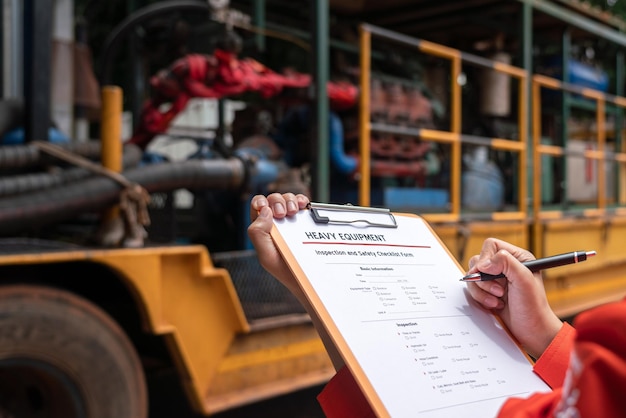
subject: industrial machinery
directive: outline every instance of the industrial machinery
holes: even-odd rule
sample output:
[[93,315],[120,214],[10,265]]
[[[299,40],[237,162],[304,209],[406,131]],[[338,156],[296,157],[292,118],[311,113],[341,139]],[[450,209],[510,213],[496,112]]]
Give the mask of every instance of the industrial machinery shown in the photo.
[[[124,93],[120,87],[105,82],[94,98],[93,85],[97,83],[83,49],[76,52],[77,62],[74,73],[82,84],[75,86],[82,95],[75,116],[98,122],[97,139],[72,138],[39,114],[56,113],[59,103],[43,101],[35,93],[2,101],[1,187],[0,324],[0,415],[14,417],[95,417],[137,418],[152,416],[180,416],[193,412],[209,415],[325,382],[334,371],[308,316],[290,293],[265,273],[244,241],[249,193],[262,192],[287,169],[267,149],[251,140],[229,145],[216,138],[217,123],[210,132],[196,130],[189,136],[201,149],[193,156],[181,160],[141,149],[144,143],[121,142]],[[3,10],[33,23],[24,34],[24,86],[50,89],[38,77],[59,79],[46,73],[46,62],[51,57],[52,73],[58,75],[60,41],[54,40],[54,55],[43,48],[50,39],[47,3],[35,0]],[[309,75],[279,75],[253,60],[230,58],[228,64],[240,63],[248,82],[247,87],[220,70],[233,70],[232,66],[214,67],[223,81],[238,91],[217,89],[217,83],[205,84],[214,99],[246,91],[271,97],[286,87],[305,86],[311,81]],[[116,37],[129,23],[190,8],[210,20],[209,5],[197,2],[167,2],[135,12],[113,32],[108,46],[124,40]],[[197,198],[193,207],[177,207],[174,192],[183,189]],[[149,101],[146,108],[159,115],[159,103]],[[185,62],[195,63],[202,56],[191,54]],[[258,90],[249,83],[254,74]],[[98,115],[89,114],[99,105]]]
[[[623,135],[625,37],[619,22],[573,1],[517,0],[448,1],[445,7],[426,1],[367,2],[315,1],[307,11],[292,1],[160,1],[130,12],[110,30],[96,54],[96,77],[79,64],[73,72],[76,83],[75,138],[67,134],[65,97],[60,91],[68,43],[56,41],[51,49],[49,11],[42,0],[4,1],[3,33],[8,40],[24,17],[24,66],[6,59],[0,127],[0,416],[129,417],[179,414],[167,409],[178,394],[190,410],[206,416],[323,383],[335,372],[304,310],[290,294],[260,268],[245,235],[248,201],[253,194],[274,191],[304,192],[319,200],[385,207],[422,214],[463,266],[487,236],[496,236],[532,250],[538,257],[579,249],[598,251],[592,262],[545,272],[545,282],[552,307],[564,318],[626,294],[626,260],[621,249],[626,228]],[[72,50],[82,64],[90,59],[80,30]],[[122,144],[123,115],[135,123]],[[24,77],[24,93],[9,91],[19,76]],[[615,70],[607,70],[608,56],[615,60]]]

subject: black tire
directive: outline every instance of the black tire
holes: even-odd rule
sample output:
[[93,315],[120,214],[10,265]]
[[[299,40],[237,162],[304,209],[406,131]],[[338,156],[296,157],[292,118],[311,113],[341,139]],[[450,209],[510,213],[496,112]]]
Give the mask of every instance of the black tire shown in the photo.
[[147,414],[147,394],[144,374],[138,357],[132,345],[122,330],[105,312],[85,299],[66,291],[44,287],[19,285],[0,287],[0,417],[36,418],[145,418]]

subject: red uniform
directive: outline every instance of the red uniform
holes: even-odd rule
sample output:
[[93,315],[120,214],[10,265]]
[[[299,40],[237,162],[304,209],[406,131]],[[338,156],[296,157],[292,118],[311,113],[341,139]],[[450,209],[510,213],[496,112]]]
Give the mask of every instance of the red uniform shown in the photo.
[[[569,418],[609,418],[626,417],[626,299],[621,302],[604,305],[579,315],[575,322],[576,330],[565,323],[559,333],[534,366],[534,371],[553,388],[552,392],[535,394],[525,399],[511,398],[503,406],[498,415],[499,418],[542,418],[546,417]],[[361,391],[347,368],[342,368],[317,398],[328,418],[370,418],[375,416]]]

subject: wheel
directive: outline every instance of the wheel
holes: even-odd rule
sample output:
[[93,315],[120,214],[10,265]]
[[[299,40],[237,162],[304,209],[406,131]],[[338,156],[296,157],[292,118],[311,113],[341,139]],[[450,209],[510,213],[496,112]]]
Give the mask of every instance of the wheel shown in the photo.
[[139,359],[132,345],[122,330],[105,312],[85,299],[66,291],[44,287],[19,285],[0,287],[0,418],[57,418],[145,418],[147,414],[147,394],[145,380]]

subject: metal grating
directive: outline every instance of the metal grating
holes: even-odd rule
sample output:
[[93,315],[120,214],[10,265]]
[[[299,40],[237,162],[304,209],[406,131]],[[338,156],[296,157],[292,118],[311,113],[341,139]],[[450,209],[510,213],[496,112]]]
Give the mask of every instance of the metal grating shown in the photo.
[[306,313],[299,301],[277,280],[263,269],[258,261],[255,250],[225,252],[212,254],[214,265],[228,270],[238,294],[247,318],[250,321],[277,316]]

